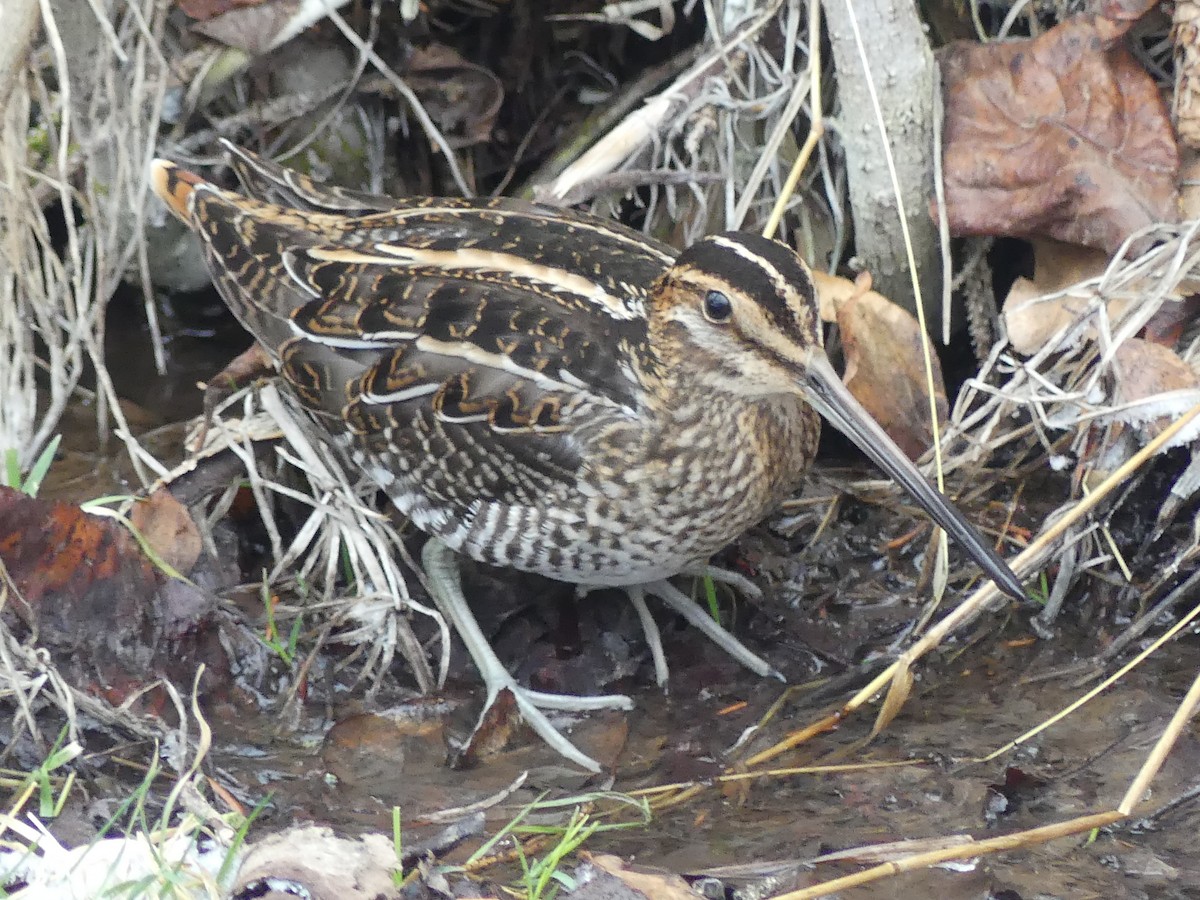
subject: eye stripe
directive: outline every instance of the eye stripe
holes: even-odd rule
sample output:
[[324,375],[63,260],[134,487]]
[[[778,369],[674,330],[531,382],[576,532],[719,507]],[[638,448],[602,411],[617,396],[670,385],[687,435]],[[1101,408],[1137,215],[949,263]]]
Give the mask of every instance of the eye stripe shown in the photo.
[[675,269],[681,278],[690,278],[701,290],[731,287],[724,293],[745,295],[750,298],[776,328],[794,339],[809,342],[817,339],[817,321],[813,283],[807,267],[791,249],[781,243],[752,234],[732,232],[705,238],[680,254]]

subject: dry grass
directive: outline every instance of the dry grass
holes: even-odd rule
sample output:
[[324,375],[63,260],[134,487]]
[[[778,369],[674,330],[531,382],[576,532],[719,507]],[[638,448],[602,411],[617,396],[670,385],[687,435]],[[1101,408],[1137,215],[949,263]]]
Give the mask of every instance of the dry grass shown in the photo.
[[[132,271],[135,282],[147,272],[141,225],[147,190],[144,173],[157,139],[157,126],[167,72],[160,48],[165,15],[162,4],[147,0],[128,0],[118,5],[111,23],[97,21],[89,4],[72,4],[60,22],[48,2],[43,4],[45,42],[34,50],[30,65],[20,74],[0,127],[4,190],[0,192],[0,219],[6,275],[0,288],[0,381],[6,401],[0,415],[0,448],[15,448],[24,464],[33,460],[55,433],[66,405],[81,394],[83,378],[94,373],[97,389],[93,395],[99,441],[103,446],[114,427],[129,434],[105,364],[103,310],[119,283]],[[148,279],[142,277],[148,319],[157,322]],[[162,366],[161,341],[151,348]]]

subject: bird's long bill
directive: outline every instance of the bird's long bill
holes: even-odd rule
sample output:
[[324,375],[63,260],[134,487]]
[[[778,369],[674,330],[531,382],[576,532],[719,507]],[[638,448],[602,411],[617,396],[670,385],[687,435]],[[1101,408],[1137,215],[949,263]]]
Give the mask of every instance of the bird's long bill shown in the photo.
[[848,437],[882,469],[910,493],[938,525],[965,548],[982,569],[1006,593],[1019,600],[1026,599],[1020,580],[957,508],[930,484],[903,452],[847,389],[822,351],[818,349],[811,353],[807,367],[806,392],[808,401],[825,418]]

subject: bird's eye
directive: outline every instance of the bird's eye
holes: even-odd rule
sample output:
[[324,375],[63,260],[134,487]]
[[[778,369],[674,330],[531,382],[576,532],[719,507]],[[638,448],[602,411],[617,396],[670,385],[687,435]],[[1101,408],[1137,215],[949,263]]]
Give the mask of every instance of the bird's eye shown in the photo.
[[719,291],[712,290],[705,295],[703,308],[705,317],[715,323],[727,322],[733,314],[733,306],[727,295]]

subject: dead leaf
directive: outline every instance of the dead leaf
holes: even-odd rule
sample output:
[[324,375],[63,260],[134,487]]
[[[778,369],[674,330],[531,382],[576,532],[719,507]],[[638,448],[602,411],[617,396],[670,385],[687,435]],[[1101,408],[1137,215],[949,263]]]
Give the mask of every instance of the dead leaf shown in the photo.
[[205,21],[237,8],[253,7],[269,1],[267,0],[177,0],[177,7],[191,18],[198,21]]
[[[339,783],[352,786],[379,785],[413,772],[420,772],[441,767],[446,757],[445,726],[443,718],[454,710],[454,705],[440,698],[435,703],[403,705],[377,713],[354,713],[336,722],[325,735],[321,750],[325,770],[336,777]],[[438,796],[437,803],[449,799]]]
[[196,563],[202,550],[202,538],[196,525],[187,509],[165,488],[159,488],[144,500],[135,504],[130,512],[130,521],[159,557],[178,572],[186,574],[190,572]]
[[[1190,366],[1176,355],[1175,350],[1134,336],[1119,346],[1112,358],[1112,370],[1116,379],[1116,387],[1112,394],[1112,402],[1119,404],[1136,403],[1169,391],[1193,390],[1200,387],[1200,381]],[[1118,413],[1118,418],[1130,417],[1128,421],[1146,421],[1163,414],[1163,410],[1154,410],[1152,404],[1140,412]],[[1159,431],[1170,422],[1162,422],[1153,432]],[[1193,404],[1188,402],[1180,412],[1184,412]]]
[[[0,555],[16,592],[0,610],[0,620],[20,634],[35,634],[39,645],[47,648],[64,674],[77,686],[117,703],[159,677],[189,685],[199,661],[209,664],[207,688],[228,679],[229,667],[214,624],[215,598],[188,582],[168,577],[148,560],[129,531],[117,521],[88,514],[75,505],[36,499],[6,487],[0,487]],[[150,697],[147,702],[152,705],[163,697]]]
[[[1072,294],[1041,299],[1102,275],[1110,263],[1110,256],[1106,252],[1048,239],[1035,239],[1034,244],[1035,272],[1033,280],[1019,276],[1013,284],[1003,306],[1003,315],[1010,342],[1017,352],[1028,356],[1037,353],[1057,334],[1077,319],[1092,304],[1094,291],[1082,289]],[[1125,298],[1108,302],[1108,315],[1110,319],[1124,314],[1132,301]],[[1077,335],[1072,345],[1084,337],[1094,336],[1095,328],[1089,326]]]
[[602,854],[591,857],[590,862],[603,871],[618,878],[626,885],[651,900],[697,900],[702,896],[692,889],[682,877],[676,874],[635,871],[629,868],[623,860],[613,855]]
[[861,292],[860,288],[851,280],[815,269],[812,273],[818,300],[820,317],[823,322],[831,324],[837,322],[837,309],[853,296]]
[[267,0],[252,6],[238,6],[194,24],[192,30],[233,48],[242,50],[253,56],[260,55],[275,46],[275,38],[296,15],[297,0]]
[[1179,300],[1167,299],[1147,323],[1140,337],[1146,340],[1169,347],[1175,347],[1183,337],[1185,327],[1200,315],[1200,296],[1190,295]]
[[[534,759],[548,751],[542,741],[528,742],[530,732],[511,691],[505,688],[499,691],[478,722],[468,741],[457,750],[451,763],[454,768],[471,768],[485,761],[490,766],[497,766],[505,756],[510,760],[527,758],[532,752]],[[628,718],[623,712],[608,711],[587,716],[586,721],[573,729],[572,740],[584,752],[605,766],[612,766],[628,741]]]
[[1005,770],[1003,783],[987,784],[982,815],[990,827],[994,827],[1001,818],[1010,816],[1025,806],[1042,798],[1050,782],[1016,766],[1009,766]]
[[890,724],[903,707],[911,693],[915,678],[910,666],[904,665],[895,672],[890,682],[887,694],[874,723],[872,729],[872,737],[877,736],[887,729]]
[[510,744],[524,723],[512,691],[505,688],[499,691],[484,713],[466,744],[461,747],[454,761],[456,767],[469,768],[504,751]]
[[[1110,264],[1108,253],[1048,239],[1033,240],[1035,271],[1034,279],[1020,277],[1015,280],[1004,302],[1003,315],[1009,340],[1016,352],[1028,356],[1035,355],[1093,306],[1096,294],[1092,287],[1075,287],[1102,276]],[[1173,348],[1181,337],[1186,324],[1194,319],[1200,299],[1187,293],[1196,287],[1185,278],[1173,291],[1167,293],[1161,306],[1149,320],[1140,337]],[[1136,284],[1124,286],[1121,295],[1106,300],[1106,316],[1111,321],[1122,318],[1130,308],[1141,302],[1141,295]],[[1067,332],[1064,348],[1074,347],[1081,340],[1093,340],[1097,329],[1091,321],[1075,332]]]
[[270,885],[278,896],[303,896],[321,900],[385,900],[403,896],[392,875],[399,865],[392,839],[379,834],[366,834],[355,839],[339,837],[327,826],[304,825],[268,836],[250,845],[237,872],[232,896],[260,896],[264,885]]
[[[1120,405],[1135,403],[1139,405],[1115,413],[1111,418],[1135,426],[1148,438],[1154,437],[1196,403],[1198,398],[1194,393],[1154,398],[1177,391],[1193,392],[1200,388],[1200,380],[1195,371],[1170,348],[1135,337],[1126,341],[1116,350],[1113,360],[1114,386],[1113,403]],[[1185,436],[1171,441],[1172,447],[1196,438],[1196,428],[1189,428]]]
[[1152,4],[1140,2],[1108,6],[1109,18],[1093,15],[1073,16],[1035,39],[990,43],[954,42],[938,52],[945,86],[944,164],[948,218],[955,235],[1045,236],[1114,252],[1131,232],[1153,223],[1178,221],[1176,186],[1179,158],[1167,108],[1154,81],[1121,42],[1131,20]]
[[253,5],[238,5],[193,26],[194,31],[254,56],[260,55],[279,46],[325,17],[329,12],[346,4],[349,0],[327,0],[322,4],[303,3],[299,0],[261,0]]
[[[933,444],[921,332],[915,317],[875,291],[861,291],[836,304],[836,315],[846,356],[845,383],[850,391],[910,458],[917,459]],[[943,376],[935,352],[932,356],[935,399],[939,421],[944,422],[948,413]]]

